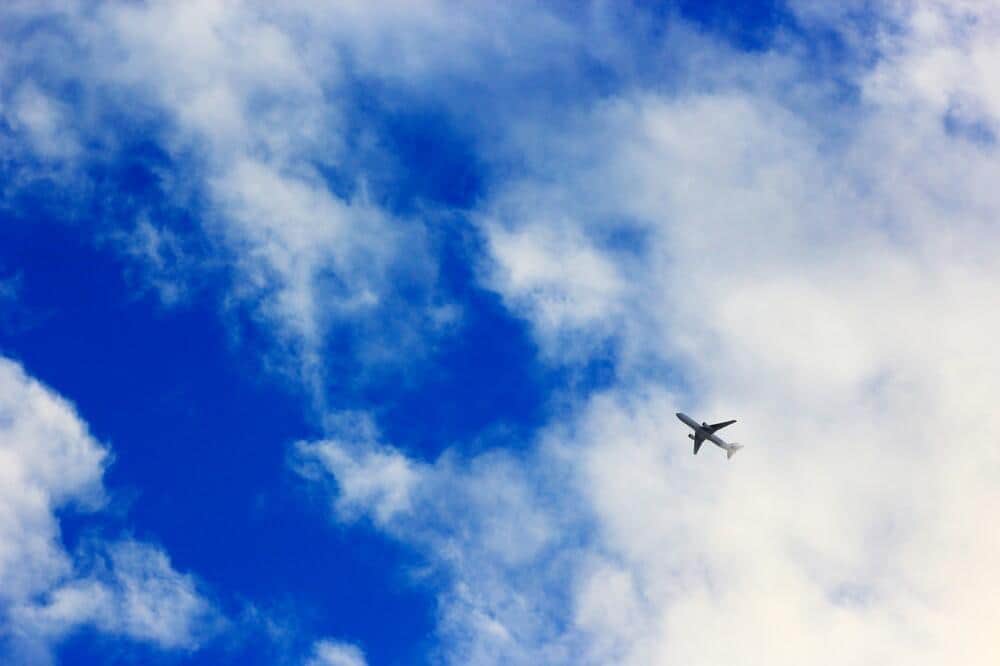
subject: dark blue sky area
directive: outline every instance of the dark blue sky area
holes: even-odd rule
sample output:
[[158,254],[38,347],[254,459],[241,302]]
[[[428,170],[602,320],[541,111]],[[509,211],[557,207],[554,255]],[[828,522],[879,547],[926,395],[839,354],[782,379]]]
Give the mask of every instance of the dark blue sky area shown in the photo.
[[782,1],[776,0],[743,1],[737,0],[679,0],[676,4],[682,16],[700,26],[708,32],[724,36],[741,48],[753,50],[765,48],[770,44],[776,29],[790,26],[793,20]]

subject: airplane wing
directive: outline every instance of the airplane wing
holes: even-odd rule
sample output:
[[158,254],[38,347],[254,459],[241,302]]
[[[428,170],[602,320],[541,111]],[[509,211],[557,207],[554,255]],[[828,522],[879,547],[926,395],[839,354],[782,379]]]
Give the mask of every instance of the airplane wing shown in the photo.
[[693,435],[694,445],[693,454],[697,455],[698,452],[705,439],[700,433]]
[[714,424],[708,425],[708,430],[713,433],[719,430],[736,422],[735,418],[734,420],[731,420]]

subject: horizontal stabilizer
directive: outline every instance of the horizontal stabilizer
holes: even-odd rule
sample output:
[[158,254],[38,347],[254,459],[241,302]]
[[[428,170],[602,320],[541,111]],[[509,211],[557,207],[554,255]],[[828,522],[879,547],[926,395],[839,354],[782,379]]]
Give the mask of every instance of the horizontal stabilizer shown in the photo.
[[726,449],[727,453],[727,460],[732,458],[735,453],[743,447],[742,445],[735,443],[730,443],[729,447]]

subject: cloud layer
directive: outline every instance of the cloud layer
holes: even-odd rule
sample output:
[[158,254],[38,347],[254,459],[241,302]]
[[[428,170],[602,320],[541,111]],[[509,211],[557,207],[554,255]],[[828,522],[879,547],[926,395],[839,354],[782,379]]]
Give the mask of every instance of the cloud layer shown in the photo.
[[[212,258],[189,256],[181,231],[143,209],[110,235],[166,302],[178,302],[202,269],[228,273],[224,310],[248,313],[283,353],[275,362],[307,390],[329,436],[293,446],[294,468],[330,501],[335,522],[362,524],[408,546],[420,562],[413,577],[438,595],[438,657],[448,663],[993,663],[1000,542],[988,522],[1000,506],[997,395],[1000,359],[995,350],[997,269],[1000,90],[993,75],[1000,12],[994,3],[937,1],[829,3],[789,2],[794,26],[758,52],[743,52],[675,16],[623,12],[598,1],[577,14],[432,3],[387,7],[161,1],[144,4],[10,6],[21,49],[3,52],[5,144],[15,145],[15,188],[37,178],[73,183],[100,150],[123,150],[130,136],[152,136],[164,155],[162,195],[198,220],[194,234]],[[327,400],[329,345],[339,329],[351,331],[360,365],[419,353],[443,320],[433,222],[456,213],[443,201],[394,206],[390,193],[407,181],[370,109],[400,113],[411,104],[430,106],[469,140],[488,182],[460,214],[483,244],[471,272],[531,329],[543,362],[572,376],[596,360],[613,364],[612,381],[596,393],[561,387],[563,407],[532,441],[472,454],[459,442],[433,461],[383,441],[371,416],[337,416]],[[170,647],[194,647],[206,602],[158,549],[124,539],[72,556],[60,545],[55,511],[68,504],[100,507],[106,450],[91,439],[71,408],[9,363],[0,367],[7,482],[0,574],[8,633],[42,646],[81,624]],[[709,448],[693,459],[673,413],[681,409],[708,420],[736,417],[745,452],[728,464]],[[329,640],[315,644],[313,663],[364,664],[357,648]],[[17,64],[28,59],[46,76],[19,77]],[[132,131],[110,132],[108,118],[128,117]]]

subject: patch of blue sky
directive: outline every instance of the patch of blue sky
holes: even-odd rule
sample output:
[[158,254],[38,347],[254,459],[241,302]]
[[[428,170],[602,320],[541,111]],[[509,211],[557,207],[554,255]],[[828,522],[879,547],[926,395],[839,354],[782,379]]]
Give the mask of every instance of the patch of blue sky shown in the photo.
[[351,115],[362,128],[360,134],[376,136],[379,167],[366,172],[380,204],[401,216],[421,216],[425,207],[468,210],[482,194],[484,185],[490,176],[478,154],[474,137],[449,114],[447,109],[433,104],[395,99],[390,91],[380,96],[357,94],[358,105],[352,108]]
[[962,109],[954,104],[943,117],[943,126],[946,132],[953,136],[957,136],[984,147],[994,147],[997,142],[997,130],[993,123],[987,117],[979,117]]
[[744,51],[762,51],[772,48],[776,32],[794,25],[794,17],[781,0],[762,0],[754,2],[734,2],[723,0],[678,0],[675,6],[680,15],[713,35],[721,35]]

